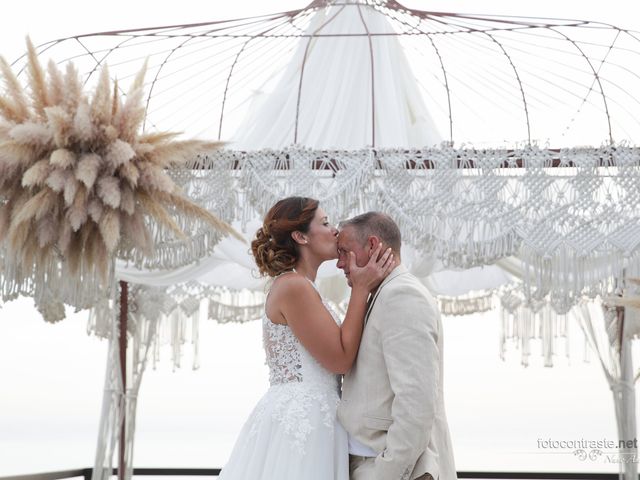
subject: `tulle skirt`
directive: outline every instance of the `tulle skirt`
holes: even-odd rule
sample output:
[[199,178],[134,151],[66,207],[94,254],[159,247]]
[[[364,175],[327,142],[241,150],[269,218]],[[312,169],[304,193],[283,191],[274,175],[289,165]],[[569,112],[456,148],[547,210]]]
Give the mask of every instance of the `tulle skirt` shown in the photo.
[[315,386],[300,382],[272,386],[257,404],[241,430],[229,460],[219,478],[223,480],[349,480],[348,440],[346,432],[336,419],[338,396],[335,389]]

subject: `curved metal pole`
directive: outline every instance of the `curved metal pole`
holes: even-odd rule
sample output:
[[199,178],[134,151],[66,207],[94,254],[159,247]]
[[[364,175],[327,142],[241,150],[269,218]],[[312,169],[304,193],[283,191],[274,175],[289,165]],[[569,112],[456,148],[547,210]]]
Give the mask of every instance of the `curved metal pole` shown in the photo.
[[[449,140],[451,145],[453,145],[453,123],[451,101],[451,92],[449,86],[447,70],[446,70],[442,56],[430,33],[421,29],[417,26],[411,25],[401,18],[395,15],[389,18],[391,18],[422,35],[425,35],[429,40],[438,58],[443,75],[445,89],[447,97],[447,101],[449,122]],[[398,8],[403,9],[408,12],[405,7],[396,2],[390,1],[384,6],[390,8],[389,4],[394,4],[398,6]],[[422,17],[418,17],[421,23],[424,19]]]
[[376,118],[375,113],[375,80],[374,59],[372,39],[371,34],[365,21],[362,12],[361,6],[358,2],[357,6],[359,15],[367,35],[369,45],[370,55],[370,62],[371,84],[371,106],[372,110],[371,127],[372,148],[375,148],[376,144],[375,131],[375,122]]
[[526,123],[527,127],[527,136],[528,144],[531,144],[531,132],[530,121],[527,102],[522,82],[519,75],[518,71],[511,57],[506,50],[502,44],[498,41],[492,35],[488,33],[482,32],[486,35],[495,43],[499,46],[501,50],[508,60],[513,70],[520,89],[521,94],[524,107]]
[[240,56],[247,46],[254,38],[250,38],[243,44],[240,50],[236,55],[234,61],[231,66],[227,78],[223,95],[222,103],[221,107],[219,124],[218,135],[218,140],[221,140],[221,134],[223,121],[224,117],[224,113],[227,97],[228,89],[233,72],[238,60]]
[[119,43],[114,47],[108,50],[100,60],[96,57],[92,51],[85,46],[83,42],[81,42],[79,37],[73,37],[76,41],[87,53],[96,63],[93,69],[88,73],[84,83],[85,86],[93,74],[97,71],[98,67],[116,50],[126,43],[136,38],[132,36],[126,39]]
[[152,94],[160,73],[169,60],[172,55],[179,49],[197,37],[190,37],[174,48],[167,54],[156,72],[156,74],[149,88],[149,91],[147,95],[145,106],[145,114],[143,124],[142,126],[143,132],[146,127],[146,122],[149,105]]
[[[610,144],[614,144],[612,133],[611,119],[608,107],[607,97],[606,96],[601,82],[598,73],[593,66],[589,58],[575,41],[570,38],[565,34],[555,29],[556,28],[549,27],[549,31],[550,30],[560,35],[574,46],[585,60],[589,66],[594,76],[594,80],[598,84],[602,98],[604,104],[608,128],[609,138]],[[591,91],[592,87],[588,90]]]
[[304,73],[309,50],[311,42],[320,31],[323,28],[332,21],[344,10],[345,6],[343,5],[338,12],[335,13],[332,17],[328,19],[321,25],[309,36],[305,49],[302,62],[298,88],[294,129],[294,144],[296,144],[298,140],[299,113],[300,111],[301,96]]
[[448,111],[449,117],[449,124],[450,142],[453,146],[453,123],[451,101],[451,93],[449,87],[448,77],[446,69],[444,65],[443,59],[440,52],[431,36],[427,34],[427,37],[431,43],[434,49],[439,60],[440,65],[443,73],[444,82],[447,96]]
[[[143,123],[143,131],[146,127],[147,114],[152,93],[158,80],[160,73],[171,57],[176,51],[183,47],[188,43],[193,40],[204,36],[212,31],[201,34],[197,36],[193,36],[188,38],[177,46],[170,50],[160,65],[152,82],[149,89],[145,106],[145,115]],[[214,23],[220,23],[218,22],[211,22]]]
[[[240,56],[244,51],[250,42],[282,25],[278,24],[263,31],[250,38],[244,43],[239,51],[236,55],[232,64],[229,71],[225,85],[225,86],[221,108],[219,125],[218,134],[218,140],[221,140],[221,134],[224,116],[225,107],[227,98],[228,90],[233,72]],[[283,17],[278,17],[273,20],[275,20]]]

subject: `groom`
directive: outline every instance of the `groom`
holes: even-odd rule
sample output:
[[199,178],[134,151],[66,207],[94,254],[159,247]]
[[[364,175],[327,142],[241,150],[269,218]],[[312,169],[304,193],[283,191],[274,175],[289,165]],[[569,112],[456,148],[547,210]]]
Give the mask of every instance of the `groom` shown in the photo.
[[[338,409],[338,418],[349,434],[350,480],[448,480],[457,479],[443,399],[443,332],[437,305],[428,290],[400,263],[370,296],[363,335],[357,358],[351,370],[344,377],[342,399]],[[354,251],[358,267],[365,264],[380,242],[392,248],[395,258],[400,262],[401,236],[397,225],[388,215],[377,212],[368,212],[341,223],[338,239],[339,260],[337,266],[343,270],[350,286],[348,252]]]

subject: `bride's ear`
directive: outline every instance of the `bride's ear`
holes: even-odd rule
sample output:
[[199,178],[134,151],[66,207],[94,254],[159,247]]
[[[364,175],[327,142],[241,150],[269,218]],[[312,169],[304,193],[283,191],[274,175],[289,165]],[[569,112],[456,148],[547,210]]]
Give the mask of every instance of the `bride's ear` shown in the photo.
[[305,236],[302,232],[296,230],[291,233],[291,236],[294,241],[295,242],[300,245],[304,245],[308,243],[308,241]]

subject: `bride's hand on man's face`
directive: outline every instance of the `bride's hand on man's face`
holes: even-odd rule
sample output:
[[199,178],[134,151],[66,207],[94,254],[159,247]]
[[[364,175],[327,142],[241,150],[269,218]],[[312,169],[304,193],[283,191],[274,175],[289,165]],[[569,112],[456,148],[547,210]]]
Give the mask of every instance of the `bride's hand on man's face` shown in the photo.
[[380,243],[373,252],[366,265],[362,267],[358,267],[356,263],[356,258],[354,252],[348,252],[348,257],[350,277],[353,288],[359,287],[364,288],[370,291],[377,287],[392,270],[396,265],[391,248],[387,248],[382,254],[382,244]]

